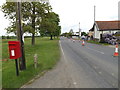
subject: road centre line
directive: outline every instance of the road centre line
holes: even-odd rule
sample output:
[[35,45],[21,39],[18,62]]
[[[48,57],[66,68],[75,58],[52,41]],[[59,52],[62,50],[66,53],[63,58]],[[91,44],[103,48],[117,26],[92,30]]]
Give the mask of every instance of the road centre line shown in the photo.
[[86,46],[87,49],[92,50],[98,52],[102,54],[103,54],[105,53],[100,51],[87,47]]

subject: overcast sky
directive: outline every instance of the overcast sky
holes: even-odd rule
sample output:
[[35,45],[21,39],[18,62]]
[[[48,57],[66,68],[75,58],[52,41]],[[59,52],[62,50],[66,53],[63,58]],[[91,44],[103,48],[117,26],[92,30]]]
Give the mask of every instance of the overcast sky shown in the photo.
[[[57,13],[58,15],[59,13],[60,19],[60,24],[62,27],[62,33],[65,32],[69,32],[70,29],[73,29],[75,33],[76,32],[77,32],[79,28],[79,21],[80,23],[80,27],[82,30],[83,31],[88,32],[89,29],[91,29],[94,21],[94,4],[96,7],[96,21],[103,21],[118,20],[118,3],[120,0],[50,0],[50,3],[53,9],[53,11]],[[5,30],[4,30],[9,24],[8,20],[4,18],[4,14],[0,11],[0,28],[2,31],[1,33],[0,31],[0,35],[6,35]],[[4,0],[3,0],[0,2],[0,6],[6,1]]]

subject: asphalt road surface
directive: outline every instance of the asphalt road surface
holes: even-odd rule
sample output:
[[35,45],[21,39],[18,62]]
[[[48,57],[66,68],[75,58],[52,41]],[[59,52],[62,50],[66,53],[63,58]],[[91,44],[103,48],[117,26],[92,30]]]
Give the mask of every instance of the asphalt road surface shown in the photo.
[[74,43],[72,40],[65,38],[61,38],[60,42],[61,54],[61,59],[57,64],[54,69],[48,72],[43,76],[35,80],[31,83],[24,86],[21,88],[117,88],[118,86],[118,57],[113,57],[114,52],[114,48],[109,47],[107,46],[85,43],[85,47],[81,45],[82,41],[77,41],[77,39]]

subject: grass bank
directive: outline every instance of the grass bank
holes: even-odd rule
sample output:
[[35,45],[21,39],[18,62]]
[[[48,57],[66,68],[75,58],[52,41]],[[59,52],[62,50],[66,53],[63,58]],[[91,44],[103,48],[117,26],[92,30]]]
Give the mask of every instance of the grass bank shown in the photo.
[[[11,60],[7,58],[9,58],[8,53],[8,46],[7,42],[10,40],[3,40],[2,45],[3,43],[2,48],[2,60],[6,60],[4,61],[2,61],[2,87],[5,88],[18,88],[22,86],[22,85],[26,83],[34,77],[42,72],[46,70],[52,69],[52,68],[56,63],[59,59],[60,57],[60,53],[58,39],[53,40],[49,40],[49,38],[36,38],[36,42],[35,46],[32,46],[31,43],[31,38],[27,38],[26,40],[25,38],[25,53],[26,63],[27,69],[23,71],[20,71],[20,74],[17,78],[16,73],[15,64],[15,60]],[[34,67],[34,54],[37,54],[38,56],[38,67],[36,70]]]
[[101,45],[109,45],[111,44],[105,43],[101,43],[97,41],[91,40],[90,40],[86,42],[91,43]]

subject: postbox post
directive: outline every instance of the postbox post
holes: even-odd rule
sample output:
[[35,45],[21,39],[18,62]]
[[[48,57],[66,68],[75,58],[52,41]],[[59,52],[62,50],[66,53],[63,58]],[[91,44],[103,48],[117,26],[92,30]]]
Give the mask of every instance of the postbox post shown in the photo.
[[19,76],[19,72],[18,63],[17,59],[15,59],[16,67],[16,75]]

